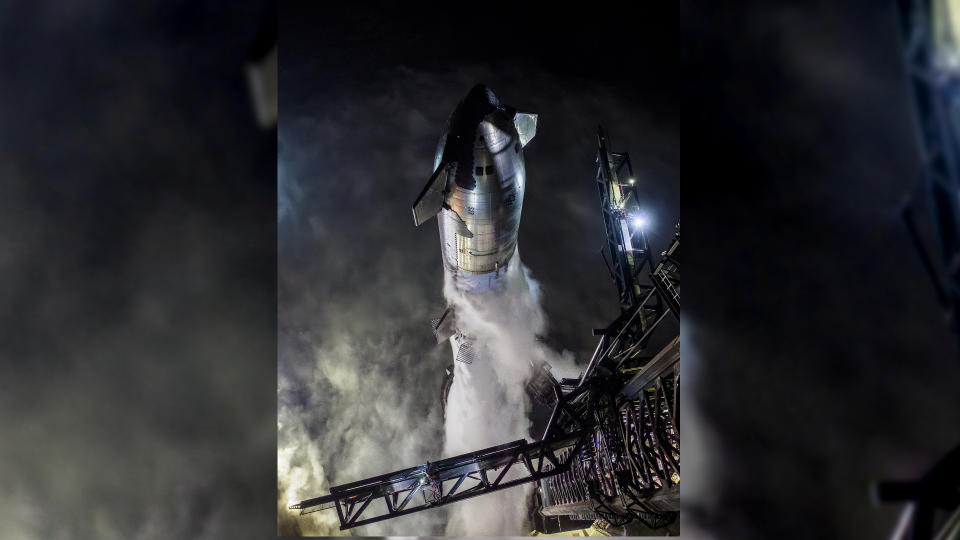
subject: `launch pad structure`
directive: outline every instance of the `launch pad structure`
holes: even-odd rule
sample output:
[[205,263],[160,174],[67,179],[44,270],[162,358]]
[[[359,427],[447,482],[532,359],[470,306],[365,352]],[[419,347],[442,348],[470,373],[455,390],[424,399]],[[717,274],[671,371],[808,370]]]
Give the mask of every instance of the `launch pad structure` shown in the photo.
[[600,252],[618,291],[620,315],[605,328],[592,330],[599,339],[595,351],[578,379],[555,379],[548,365],[536,365],[527,386],[529,396],[552,411],[540,439],[532,442],[523,439],[330,488],[329,494],[294,503],[288,507],[303,514],[335,508],[342,530],[434,508],[530,482],[538,483],[536,494],[539,516],[564,516],[576,520],[595,520],[595,526],[607,529],[638,521],[653,530],[675,523],[679,510],[680,457],[679,444],[679,223],[668,247],[655,258],[646,236],[640,187],[635,181],[628,153],[609,152],[606,134],[599,127],[596,181],[606,233],[606,254]]
[[[674,521],[679,510],[680,455],[679,448],[679,224],[670,244],[655,262],[645,231],[646,224],[640,188],[635,179],[629,154],[609,151],[606,133],[599,127],[596,182],[605,228],[607,253],[600,252],[618,292],[621,313],[608,327],[592,331],[600,337],[597,349],[578,381],[563,379],[554,388],[559,406],[578,401],[593,417],[587,444],[568,468],[540,482],[541,516],[566,516],[574,520],[597,519],[614,528],[638,519],[653,530]],[[548,440],[558,425],[550,419],[542,439]],[[589,398],[578,398],[577,392],[591,386]],[[675,324],[664,323],[669,315]]]

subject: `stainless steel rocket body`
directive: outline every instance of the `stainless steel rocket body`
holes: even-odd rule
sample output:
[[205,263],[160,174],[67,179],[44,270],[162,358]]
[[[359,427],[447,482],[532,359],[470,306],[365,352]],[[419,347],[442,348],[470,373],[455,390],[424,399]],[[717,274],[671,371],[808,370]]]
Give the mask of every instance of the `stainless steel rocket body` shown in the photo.
[[[524,161],[520,141],[514,129],[512,133],[502,131],[485,119],[477,127],[475,136],[471,142],[473,162],[468,165],[474,182],[473,190],[454,182],[446,201],[449,208],[443,208],[438,216],[442,256],[446,270],[452,273],[457,286],[468,289],[489,286],[502,274],[516,249],[524,193],[525,177]],[[473,237],[463,236],[457,232],[461,218]]]
[[478,85],[462,100],[452,115],[440,140],[434,163],[434,173],[414,207],[415,220],[418,225],[436,213],[438,220],[443,263],[459,289],[469,291],[494,288],[510,263],[517,246],[518,232],[526,181],[523,148],[535,134],[536,114],[518,112],[511,107],[502,105],[488,88]]

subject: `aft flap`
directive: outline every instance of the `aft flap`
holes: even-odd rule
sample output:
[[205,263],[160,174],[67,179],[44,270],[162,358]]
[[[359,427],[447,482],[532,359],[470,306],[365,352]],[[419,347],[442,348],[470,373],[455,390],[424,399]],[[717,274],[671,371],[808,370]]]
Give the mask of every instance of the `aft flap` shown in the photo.
[[439,212],[443,204],[449,178],[455,175],[456,163],[441,163],[434,172],[424,187],[417,199],[412,208],[416,227],[420,225],[434,216]]
[[465,335],[461,332],[457,331],[452,340],[457,344],[455,360],[467,364],[472,364],[476,356],[476,341],[475,339]]
[[454,312],[452,307],[447,307],[440,317],[431,321],[432,330],[438,344],[449,339],[456,332]]

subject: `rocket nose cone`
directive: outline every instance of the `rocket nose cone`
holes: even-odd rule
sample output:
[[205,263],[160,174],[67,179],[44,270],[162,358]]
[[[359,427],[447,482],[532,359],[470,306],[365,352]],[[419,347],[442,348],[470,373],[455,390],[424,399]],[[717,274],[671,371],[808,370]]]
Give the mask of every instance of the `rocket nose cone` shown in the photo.
[[466,102],[485,105],[488,104],[497,107],[499,106],[499,101],[493,91],[485,85],[481,83],[474,85],[465,98]]

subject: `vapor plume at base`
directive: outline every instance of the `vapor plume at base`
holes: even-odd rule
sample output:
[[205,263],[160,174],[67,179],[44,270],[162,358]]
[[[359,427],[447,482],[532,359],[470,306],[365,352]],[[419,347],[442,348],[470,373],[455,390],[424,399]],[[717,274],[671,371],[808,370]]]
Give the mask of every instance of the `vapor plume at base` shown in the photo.
[[[537,339],[547,330],[547,320],[540,303],[540,288],[515,252],[511,263],[493,290],[465,294],[457,289],[449,272],[445,277],[444,294],[449,304],[455,308],[458,330],[473,339],[474,359],[471,364],[454,361],[454,377],[446,407],[444,456],[452,456],[519,439],[530,437],[529,402],[524,388],[531,371],[531,361],[548,361],[567,376],[577,371],[571,353],[559,354],[550,350]],[[475,535],[506,536],[522,534],[529,530],[526,501],[534,487],[531,483],[450,506],[446,535]],[[452,337],[454,359],[457,355],[458,345]]]

